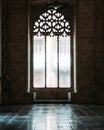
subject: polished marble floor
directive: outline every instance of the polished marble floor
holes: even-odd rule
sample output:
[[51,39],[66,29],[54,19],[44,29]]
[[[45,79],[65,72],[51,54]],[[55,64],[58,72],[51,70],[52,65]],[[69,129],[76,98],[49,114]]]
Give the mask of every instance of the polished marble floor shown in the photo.
[[1,106],[0,109],[0,130],[104,130],[104,105],[86,105],[80,104],[82,105],[72,104],[35,104],[33,105],[21,105]]

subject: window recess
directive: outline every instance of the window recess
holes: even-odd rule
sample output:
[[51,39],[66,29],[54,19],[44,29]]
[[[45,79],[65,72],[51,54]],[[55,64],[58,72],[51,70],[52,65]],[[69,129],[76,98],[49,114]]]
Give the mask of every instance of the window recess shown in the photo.
[[[58,3],[55,6],[51,5],[45,6],[44,12],[38,15],[36,13],[36,19],[35,16],[35,10],[34,13],[32,11],[32,21],[31,42],[31,56],[30,60],[31,64],[30,70],[31,70],[30,78],[32,89],[31,88],[32,91],[39,88],[62,88],[73,89],[73,41],[73,28],[74,30],[73,23],[73,7],[71,4],[68,8],[68,5],[65,9],[65,5],[62,5]],[[71,10],[68,14],[67,9]]]

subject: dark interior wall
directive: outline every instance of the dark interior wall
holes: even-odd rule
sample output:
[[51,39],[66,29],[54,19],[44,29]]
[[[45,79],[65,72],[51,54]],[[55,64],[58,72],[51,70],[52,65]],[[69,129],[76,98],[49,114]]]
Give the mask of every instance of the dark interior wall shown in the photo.
[[96,102],[103,102],[104,104],[104,1],[102,0],[96,0],[96,21],[95,19],[96,25],[96,56],[95,54],[96,58]]
[[0,105],[1,103],[1,0],[0,1]]
[[9,19],[9,34],[8,38],[9,48],[9,73],[10,93],[10,102],[13,103],[22,103],[31,102],[32,97],[31,94],[27,94],[27,59],[27,7],[26,3],[27,4],[26,0],[19,0],[17,1],[13,0],[9,0]]
[[91,103],[89,102],[100,103],[104,103],[104,60],[104,1],[102,0],[93,0],[89,1],[85,0],[79,0],[78,3],[78,17],[77,22],[78,20],[77,26],[78,24],[77,31],[78,39],[77,43],[78,47],[77,58],[77,66],[78,64],[77,73],[77,79],[78,93],[76,94],[72,94],[72,98],[73,102],[84,102]]
[[2,42],[1,47],[1,58],[2,62],[1,69],[2,70],[1,74],[2,72],[1,76],[2,74],[1,79],[1,85],[2,87],[1,92],[1,96],[2,94],[1,100],[5,102],[6,103],[8,103],[9,99],[9,94],[10,96],[9,89],[9,85],[8,80],[9,68],[8,70],[9,66],[8,67],[9,63],[9,59],[8,44],[8,1],[6,0],[1,0],[1,5],[2,3],[1,10],[1,33],[2,31],[1,36],[1,44]]
[[[76,42],[77,48],[77,80],[77,93],[73,94],[72,95],[72,103],[94,103],[99,101],[104,103],[104,80],[103,82],[104,76],[103,70],[104,62],[104,56],[103,51],[104,53],[104,47],[103,43],[104,39],[103,37],[104,33],[103,29],[102,29],[104,25],[102,18],[104,13],[103,0],[89,0],[91,1],[85,0],[77,0],[76,7],[76,19],[77,33],[76,31],[77,38]],[[27,94],[26,90],[27,88],[27,0],[19,0],[17,1],[13,0],[9,0],[8,7],[8,44],[9,68],[8,66],[9,71],[8,80],[9,84],[9,88],[8,93],[4,94],[3,95],[2,99],[4,103],[8,100],[11,103],[23,103],[32,102],[32,94]],[[5,95],[9,95],[9,97],[5,98],[3,98],[7,96]]]
[[94,102],[95,92],[95,1],[93,0],[87,1],[89,0],[78,0],[77,3],[77,24],[77,43],[76,41],[77,49],[77,84],[77,90],[78,90],[76,94],[72,94],[72,102],[78,102],[82,103],[82,102],[86,103],[90,103]]

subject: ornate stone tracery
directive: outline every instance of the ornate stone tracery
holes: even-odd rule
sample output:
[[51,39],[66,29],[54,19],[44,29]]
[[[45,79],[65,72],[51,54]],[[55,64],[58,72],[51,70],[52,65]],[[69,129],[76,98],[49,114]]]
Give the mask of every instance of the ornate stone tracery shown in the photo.
[[33,35],[42,36],[40,35],[47,36],[65,36],[70,35],[70,23],[67,21],[66,20],[62,14],[58,12],[57,8],[52,8],[54,9],[48,9],[47,12],[46,12],[39,16],[38,22],[37,20],[34,24],[33,31]]

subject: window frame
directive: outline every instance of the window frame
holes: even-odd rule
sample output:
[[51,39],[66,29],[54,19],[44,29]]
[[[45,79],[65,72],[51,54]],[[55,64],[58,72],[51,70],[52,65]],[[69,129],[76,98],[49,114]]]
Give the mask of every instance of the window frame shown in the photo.
[[[71,27],[71,32],[72,32],[70,36],[71,38],[71,85],[73,85],[69,88],[58,88],[60,87],[54,88],[34,88],[33,85],[33,54],[32,56],[33,52],[33,37],[32,33],[33,29],[32,26],[33,28],[33,12],[37,10],[36,9],[38,10],[39,7],[40,11],[35,15],[36,17],[36,21],[37,19],[37,17],[43,13],[43,9],[44,7],[43,8],[42,4],[37,4],[32,2],[29,4],[28,13],[28,85],[27,92],[35,92],[40,90],[44,91],[45,89],[50,90],[56,90],[54,91],[61,89],[59,90],[63,90],[61,91],[65,90],[69,92],[75,92],[77,91],[76,86],[76,22],[75,11],[75,7],[73,4],[73,11],[72,13],[73,17],[71,23],[72,24]],[[65,9],[65,12],[64,9],[62,14],[65,16],[68,16],[71,14],[67,11],[67,13]],[[47,10],[48,9],[44,9],[46,12]],[[69,5],[70,7],[70,2]],[[64,14],[66,13],[66,15]]]

